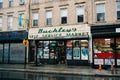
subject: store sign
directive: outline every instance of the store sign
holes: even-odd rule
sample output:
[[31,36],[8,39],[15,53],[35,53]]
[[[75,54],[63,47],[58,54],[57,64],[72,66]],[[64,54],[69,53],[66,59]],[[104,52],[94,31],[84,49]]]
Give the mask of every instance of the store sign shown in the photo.
[[82,25],[84,26],[80,25],[76,25],[78,26],[66,26],[54,27],[40,28],[32,28],[29,30],[29,34],[28,38],[30,39],[34,39],[49,38],[53,38],[68,37],[76,37],[80,36],[78,37],[82,36],[86,36],[90,35],[90,27],[87,26],[89,25]]
[[94,64],[97,65],[101,65],[99,64],[103,65],[104,61],[103,63],[103,59],[94,59]]
[[116,28],[116,32],[120,32],[120,28]]

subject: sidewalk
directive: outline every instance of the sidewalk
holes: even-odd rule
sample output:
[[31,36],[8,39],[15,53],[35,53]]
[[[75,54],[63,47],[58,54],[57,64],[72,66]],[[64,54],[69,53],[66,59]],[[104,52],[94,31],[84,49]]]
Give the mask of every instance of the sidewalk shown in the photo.
[[27,64],[25,68],[24,64],[0,64],[0,70],[4,70],[15,71],[21,71],[30,72],[43,73],[52,74],[50,73],[55,74],[68,74],[72,75],[70,74],[75,75],[80,75],[95,76],[107,76],[116,77],[120,77],[120,68],[116,68],[115,71],[114,75],[113,73],[112,75],[110,70],[101,69],[103,70],[99,71],[98,69],[94,69],[88,66],[68,66],[63,64],[53,65],[45,65],[37,66],[33,64]]

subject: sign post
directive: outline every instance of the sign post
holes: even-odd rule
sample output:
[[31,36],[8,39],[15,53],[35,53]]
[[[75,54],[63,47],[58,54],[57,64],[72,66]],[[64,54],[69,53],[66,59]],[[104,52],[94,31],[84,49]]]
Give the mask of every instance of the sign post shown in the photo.
[[29,43],[28,39],[24,39],[23,42],[24,47],[25,45],[25,59],[24,64],[24,68],[26,68],[26,61],[27,51],[27,47]]

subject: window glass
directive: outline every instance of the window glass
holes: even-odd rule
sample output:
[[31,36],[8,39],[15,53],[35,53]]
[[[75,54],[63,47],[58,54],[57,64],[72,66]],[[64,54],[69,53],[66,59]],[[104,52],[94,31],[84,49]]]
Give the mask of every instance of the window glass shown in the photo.
[[32,0],[33,3],[38,3],[38,0]]
[[2,16],[0,16],[0,29],[2,29]]
[[39,13],[35,12],[33,14],[33,26],[38,26],[38,14]]
[[13,17],[14,16],[10,15],[8,17],[8,29],[12,29],[13,23]]
[[89,48],[88,45],[89,47],[88,42],[88,40],[81,40],[81,60],[88,60],[89,50],[88,52]]
[[97,38],[95,39],[94,40],[94,45],[93,43],[94,49],[94,58],[114,58],[114,39],[112,38]]
[[117,6],[117,19],[120,19],[120,2],[116,2]]
[[3,44],[0,44],[0,63],[2,63],[3,57]]
[[3,0],[0,0],[0,8],[3,8]]
[[61,14],[61,24],[67,24],[67,9],[65,8],[63,10],[62,8],[60,12]]
[[46,25],[52,25],[52,12],[53,11],[50,10],[46,11]]
[[9,0],[9,7],[12,7],[13,5],[13,0]]
[[104,21],[105,19],[105,4],[103,3],[99,3],[101,4],[96,4],[96,9],[97,21]]
[[78,22],[84,22],[84,6],[80,6],[76,8],[77,21]]

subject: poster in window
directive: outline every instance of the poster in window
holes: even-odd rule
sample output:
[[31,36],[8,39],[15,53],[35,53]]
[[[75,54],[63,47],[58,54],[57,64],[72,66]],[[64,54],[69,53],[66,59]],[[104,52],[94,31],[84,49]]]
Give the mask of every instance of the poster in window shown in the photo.
[[117,59],[117,66],[120,66],[120,59]]
[[51,50],[50,57],[50,59],[55,59],[55,51],[53,50]]
[[101,64],[102,66],[104,64],[103,59],[94,59],[94,64],[97,65]]
[[44,48],[44,59],[49,59],[49,49],[48,48]]
[[105,59],[105,65],[111,65],[112,61],[113,63],[114,64],[115,64],[114,59],[113,59],[107,58],[109,59]]
[[73,47],[73,59],[78,60],[80,60],[80,48],[79,47],[75,47],[74,49]]
[[37,58],[41,58],[42,60],[43,56],[43,49],[42,48],[38,48]]
[[67,48],[66,51],[67,59],[70,60],[72,59],[72,48]]
[[82,47],[81,48],[81,59],[84,60],[88,60],[88,48]]

